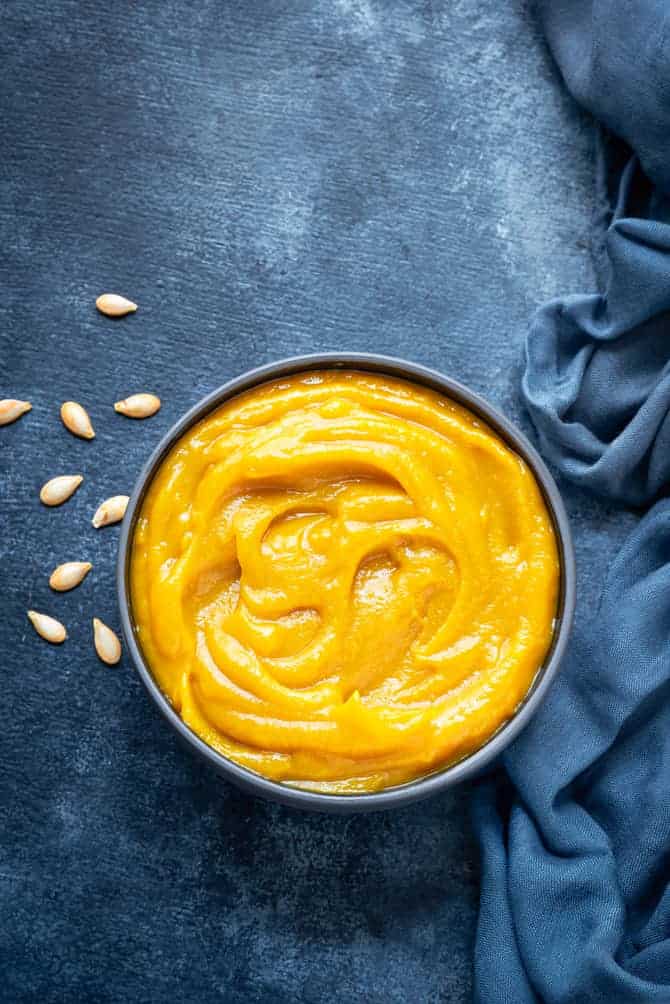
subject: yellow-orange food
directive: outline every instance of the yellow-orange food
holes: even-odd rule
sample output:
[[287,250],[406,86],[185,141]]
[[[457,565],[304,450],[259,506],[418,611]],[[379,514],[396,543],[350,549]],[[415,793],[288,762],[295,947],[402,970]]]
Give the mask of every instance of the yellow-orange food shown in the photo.
[[481,420],[452,401],[420,386],[372,373],[327,371],[300,375],[262,385],[224,404],[186,434],[166,458],[149,488],[135,532],[131,568],[132,604],[141,646],[156,679],[186,723],[215,750],[269,778],[322,791],[347,792],[373,790],[409,780],[459,759],[479,747],[510,717],[526,693],[551,642],[560,570],[554,533],[540,491],[528,467]]

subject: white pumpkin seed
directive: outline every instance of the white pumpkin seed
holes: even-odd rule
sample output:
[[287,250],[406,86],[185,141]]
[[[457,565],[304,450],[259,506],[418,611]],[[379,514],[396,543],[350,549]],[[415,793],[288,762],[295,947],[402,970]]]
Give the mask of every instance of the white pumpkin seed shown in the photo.
[[67,429],[75,435],[81,438],[88,439],[92,439],[96,436],[87,412],[81,405],[73,401],[67,401],[62,404],[60,411],[62,420]]
[[30,610],[28,610],[27,615],[36,631],[41,637],[53,644],[61,644],[67,637],[67,632],[63,624],[57,620],[47,615]]
[[118,294],[106,293],[99,296],[96,300],[96,306],[99,311],[107,316],[114,317],[119,317],[137,311],[137,304]]
[[40,499],[42,503],[48,506],[57,506],[69,499],[83,481],[82,475],[65,475],[55,477],[46,482],[42,487],[40,493]]
[[97,618],[93,618],[94,645],[99,658],[105,663],[109,665],[115,665],[121,659],[121,645],[117,636],[110,628]]
[[59,565],[52,573],[49,580],[49,584],[52,589],[59,592],[71,590],[82,582],[93,566],[90,562],[76,562],[69,562]]
[[118,495],[107,499],[99,506],[94,515],[92,522],[93,527],[98,528],[121,521],[124,517],[129,500],[129,496],[125,495]]
[[13,399],[4,399],[0,401],[0,425],[6,425],[15,421],[22,415],[32,408],[31,402]]
[[161,407],[161,401],[157,396],[149,393],[137,393],[123,400],[119,401],[114,404],[114,408],[116,412],[135,419],[140,419],[149,417],[156,413]]

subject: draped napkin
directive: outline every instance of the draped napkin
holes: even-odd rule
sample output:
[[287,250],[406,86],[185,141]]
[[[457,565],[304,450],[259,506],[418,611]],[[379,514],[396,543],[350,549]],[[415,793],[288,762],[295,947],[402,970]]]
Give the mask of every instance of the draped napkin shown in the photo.
[[523,393],[546,457],[562,475],[607,498],[649,509],[612,565],[595,619],[575,636],[562,671],[536,718],[502,758],[502,771],[478,784],[473,814],[482,849],[482,895],[475,956],[475,999],[483,1004],[670,1002],[670,501],[658,500],[670,480],[670,5],[660,0],[542,0],[537,5],[547,38],[569,90],[600,122],[593,243],[601,291],[558,298],[538,311],[527,337]]

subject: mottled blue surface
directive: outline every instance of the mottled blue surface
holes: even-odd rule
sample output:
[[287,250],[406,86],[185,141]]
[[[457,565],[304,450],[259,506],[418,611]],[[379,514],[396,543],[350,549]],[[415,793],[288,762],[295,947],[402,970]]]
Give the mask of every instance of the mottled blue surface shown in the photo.
[[[0,557],[3,724],[0,733],[0,995],[11,1001],[106,1001],[347,1002],[469,1001],[478,887],[475,843],[469,831],[466,787],[397,813],[347,819],[308,816],[248,799],[218,781],[182,750],[150,704],[126,659],[115,670],[102,667],[91,650],[90,619],[95,613],[118,627],[113,582],[117,530],[92,531],[89,517],[101,497],[129,490],[147,453],[170,423],[203,394],[253,364],[308,350],[349,348],[401,354],[460,378],[519,420],[518,365],[529,314],[559,290],[593,288],[587,236],[592,202],[592,128],[565,94],[531,15],[523,3],[342,0],[133,5],[15,0],[4,6],[0,61],[3,125],[0,282],[0,395],[32,399],[33,413],[0,432]],[[576,534],[580,580],[579,618],[585,616],[631,519],[570,490],[566,496]],[[159,416],[143,424],[125,421],[111,411],[111,402],[141,388],[158,392],[165,402]],[[55,474],[79,469],[87,481],[61,510],[47,511],[36,500],[40,483]],[[51,595],[46,578],[56,562],[87,557],[96,567],[79,591]],[[50,611],[67,622],[71,639],[59,650],[37,640],[24,616],[28,606]],[[89,407],[98,435],[91,444],[71,438],[58,422],[58,404],[70,397]],[[119,290],[140,303],[139,313],[116,324],[97,315],[93,299],[103,289]]]

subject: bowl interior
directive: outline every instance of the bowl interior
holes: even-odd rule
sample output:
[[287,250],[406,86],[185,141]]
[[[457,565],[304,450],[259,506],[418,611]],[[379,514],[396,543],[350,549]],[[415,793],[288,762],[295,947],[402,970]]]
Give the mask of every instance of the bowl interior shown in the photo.
[[[366,811],[407,804],[475,775],[501,752],[524,727],[542,699],[560,664],[570,633],[575,601],[575,565],[569,521],[556,484],[536,450],[513,424],[478,395],[456,381],[417,364],[390,357],[353,353],[327,353],[292,358],[260,367],[228,382],[198,403],[172,427],[157,446],[138,477],[121,530],[117,576],[120,613],[125,641],[144,685],[161,712],[184,741],[220,773],[245,790],[293,806],[332,812]],[[513,716],[496,731],[483,746],[460,761],[403,784],[368,793],[352,794],[326,794],[299,789],[269,779],[238,765],[212,749],[183,722],[157,684],[143,656],[135,631],[130,595],[129,572],[134,530],[150,481],[175,443],[190,427],[226,401],[263,383],[301,372],[334,368],[382,373],[430,388],[460,403],[485,421],[532,468],[554,526],[560,562],[560,579],[556,618],[551,645],[524,699]]]

